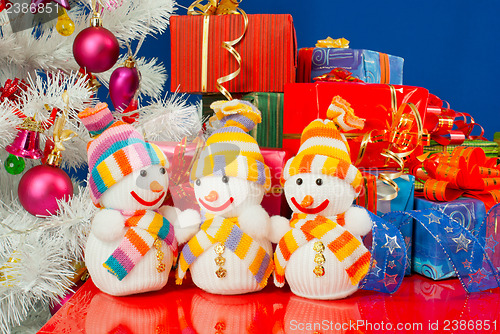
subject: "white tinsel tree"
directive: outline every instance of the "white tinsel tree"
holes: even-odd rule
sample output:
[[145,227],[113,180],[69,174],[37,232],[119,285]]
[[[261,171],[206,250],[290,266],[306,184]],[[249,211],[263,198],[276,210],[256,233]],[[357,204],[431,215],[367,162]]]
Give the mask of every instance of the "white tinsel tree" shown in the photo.
[[[0,333],[17,333],[22,331],[18,325],[25,321],[26,331],[35,330],[46,320],[39,310],[60,299],[73,285],[71,278],[75,275],[74,262],[82,260],[85,242],[92,217],[96,210],[91,202],[86,182],[74,180],[75,195],[68,201],[60,201],[58,213],[45,217],[36,217],[27,212],[20,203],[17,194],[17,186],[23,174],[15,175],[8,174],[3,165],[8,155],[4,148],[15,139],[21,120],[15,112],[20,110],[26,117],[34,117],[38,121],[47,121],[50,115],[46,107],[59,109],[58,117],[66,110],[68,115],[65,127],[78,135],[65,142],[61,167],[67,171],[87,165],[86,145],[90,137],[75,115],[90,105],[95,105],[97,101],[85,78],[77,73],[80,69],[73,57],[72,48],[74,39],[80,31],[88,27],[94,3],[82,1],[71,1],[68,14],[75,24],[75,32],[67,37],[60,35],[55,28],[56,20],[19,31],[15,25],[26,24],[26,17],[14,20],[3,10],[0,14],[0,87],[8,80],[21,79],[26,81],[28,88],[18,93],[14,101],[7,99],[0,103],[0,327]],[[176,4],[173,0],[99,0],[102,10],[103,26],[116,36],[121,45],[121,57],[113,68],[103,73],[95,73],[96,77],[103,86],[100,90],[106,90],[111,73],[132,53],[138,54],[135,59],[137,67],[141,74],[139,102],[143,96],[152,102],[137,109],[139,116],[134,125],[152,141],[178,141],[186,136],[194,137],[201,128],[197,107],[188,105],[184,97],[174,94],[163,96],[162,91],[167,77],[165,67],[156,59],[145,59],[140,57],[140,45],[147,36],[165,32]],[[53,128],[48,128],[41,136],[42,151],[46,139],[52,137]],[[26,166],[24,172],[42,162],[25,158]],[[41,318],[41,323],[25,320],[33,316]],[[63,99],[64,91],[68,94],[68,102]]]

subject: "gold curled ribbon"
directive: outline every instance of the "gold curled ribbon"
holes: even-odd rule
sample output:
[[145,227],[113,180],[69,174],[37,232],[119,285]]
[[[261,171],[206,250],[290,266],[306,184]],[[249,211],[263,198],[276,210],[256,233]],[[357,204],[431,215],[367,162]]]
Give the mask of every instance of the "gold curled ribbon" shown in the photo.
[[343,38],[334,39],[330,37],[326,37],[328,38],[322,40],[318,40],[316,44],[316,47],[321,48],[349,48],[349,40],[346,39],[342,37]]
[[[396,198],[399,191],[399,188],[394,180],[403,175],[404,167],[405,163],[404,158],[412,154],[424,137],[424,132],[423,123],[417,109],[413,103],[402,103],[397,109],[397,102],[396,89],[391,85],[389,85],[391,93],[391,110],[396,111],[392,113],[392,121],[388,129],[382,131],[375,129],[363,135],[355,164],[358,165],[362,160],[366,152],[368,143],[374,143],[384,141],[390,142],[390,146],[382,151],[381,155],[386,157],[386,164],[390,159],[396,162],[400,170],[395,172],[381,172],[378,177],[382,182],[388,185],[393,189],[392,193],[377,199],[387,201]],[[417,126],[417,133],[409,132],[413,126],[413,121],[415,121]],[[352,134],[346,138],[358,137],[362,135],[359,134]],[[411,114],[405,113],[406,106],[411,109]],[[415,143],[414,147],[410,150],[413,141]]]
[[232,100],[232,97],[230,93],[222,84],[232,80],[240,74],[242,59],[240,55],[234,47],[237,44],[241,41],[246,33],[248,26],[248,16],[242,9],[238,8],[239,1],[235,0],[209,0],[207,4],[203,5],[203,0],[197,0],[190,5],[188,9],[188,15],[201,15],[205,16],[203,20],[202,52],[201,91],[206,93],[207,89],[208,67],[208,45],[209,35],[210,15],[242,14],[244,22],[244,28],[242,34],[234,40],[222,42],[222,47],[226,50],[234,57],[238,64],[238,68],[233,72],[227,75],[221,77],[216,80],[216,87],[228,100]]

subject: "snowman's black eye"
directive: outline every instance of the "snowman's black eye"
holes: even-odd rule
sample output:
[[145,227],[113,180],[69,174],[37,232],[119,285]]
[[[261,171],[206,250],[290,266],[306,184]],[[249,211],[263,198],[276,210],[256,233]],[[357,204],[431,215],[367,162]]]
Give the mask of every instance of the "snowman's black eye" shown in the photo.
[[141,170],[140,172],[140,176],[145,177],[147,176],[147,171],[145,170]]
[[166,169],[164,167],[160,167],[159,171],[160,171],[161,174],[165,174],[166,173]]
[[296,181],[297,186],[298,185],[301,185],[303,182],[304,181],[300,178],[299,177]]
[[322,179],[320,178],[319,177],[316,181],[316,184],[319,186],[321,186],[323,183]]
[[223,176],[222,178],[222,182],[224,183],[228,183],[229,181],[228,177],[227,176]]
[[195,182],[196,185],[199,186],[201,185],[201,180],[199,179],[198,178]]

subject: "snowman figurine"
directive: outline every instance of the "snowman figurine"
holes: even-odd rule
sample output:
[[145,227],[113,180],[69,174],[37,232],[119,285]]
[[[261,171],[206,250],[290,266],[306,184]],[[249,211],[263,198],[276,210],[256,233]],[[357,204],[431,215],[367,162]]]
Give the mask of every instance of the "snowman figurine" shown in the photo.
[[260,290],[267,284],[267,280],[273,271],[272,246],[268,238],[270,231],[270,218],[260,204],[266,191],[270,188],[270,170],[265,164],[257,142],[248,133],[261,119],[260,111],[246,101],[234,100],[215,102],[210,106],[215,112],[215,116],[223,126],[212,134],[207,140],[205,147],[193,165],[191,176],[196,198],[200,206],[203,217],[199,226],[200,218],[194,219],[190,222],[184,221],[185,225],[194,225],[196,229],[190,228],[191,233],[183,233],[179,230],[180,243],[189,240],[180,255],[176,282],[180,285],[189,267],[193,282],[200,288],[213,294],[241,294]]
[[85,262],[94,283],[100,290],[111,295],[120,296],[162,289],[167,282],[170,269],[177,255],[177,243],[172,224],[157,212],[166,195],[168,186],[168,162],[165,155],[155,145],[145,142],[143,136],[130,125],[120,121],[115,121],[106,104],[100,103],[94,108],[88,108],[78,115],[94,138],[88,145],[89,184],[92,201],[101,210],[95,215],[85,249]]
[[361,173],[351,163],[348,145],[344,136],[337,130],[337,125],[346,130],[363,127],[364,120],[357,118],[346,101],[336,95],[328,109],[327,120],[316,119],[303,130],[300,148],[296,156],[287,161],[283,174],[284,190],[287,201],[294,213],[288,227],[283,223],[284,218],[277,216],[272,218],[273,238],[282,235],[274,254],[275,270],[274,277],[276,286],[282,287],[287,279],[292,292],[299,296],[312,299],[339,299],[350,295],[356,291],[359,283],[367,273],[370,265],[371,254],[362,243],[361,237],[372,231],[372,223],[367,212],[363,209],[351,205],[361,189],[362,179]]

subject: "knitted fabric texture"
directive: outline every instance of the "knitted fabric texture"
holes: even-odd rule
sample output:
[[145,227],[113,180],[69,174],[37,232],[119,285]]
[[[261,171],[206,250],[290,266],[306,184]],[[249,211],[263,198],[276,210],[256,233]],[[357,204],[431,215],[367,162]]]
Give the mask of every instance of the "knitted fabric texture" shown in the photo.
[[300,247],[315,238],[323,242],[326,246],[344,266],[344,268],[351,281],[352,285],[357,285],[367,273],[370,265],[371,254],[357,238],[341,226],[345,222],[344,218],[345,214],[341,214],[336,217],[336,221],[331,220],[319,215],[312,215],[295,213],[290,222],[292,229],[285,234],[279,242],[274,255],[275,271],[276,281],[280,284],[284,284],[285,280],[285,272],[286,266],[292,254]]
[[352,110],[346,101],[337,96],[333,100],[328,112],[328,117],[334,120],[325,120],[317,119],[310,123],[304,130],[301,137],[301,144],[297,155],[289,160],[286,165],[282,177],[282,183],[292,176],[301,173],[319,173],[336,177],[343,180],[352,186],[357,193],[362,189],[362,178],[361,172],[351,163],[349,146],[344,135],[338,131],[337,125],[348,130],[355,126],[358,128],[363,126],[363,120],[353,115]]
[[168,168],[168,162],[165,155],[156,145],[145,142],[143,136],[131,125],[121,121],[113,122],[113,116],[105,103],[100,103],[94,108],[88,108],[77,114],[91,134],[98,136],[87,144],[88,163],[90,173],[89,180],[90,192],[93,203],[100,208],[99,200],[104,192],[123,178],[133,172],[152,165],[161,165]]
[[271,182],[269,168],[265,163],[259,147],[255,139],[245,132],[252,130],[256,124],[260,123],[261,119],[260,111],[248,101],[233,100],[231,101],[219,101],[212,103],[211,108],[215,110],[215,115],[221,122],[224,126],[216,131],[207,139],[205,147],[200,155],[199,159],[194,162],[191,172],[191,182],[204,176],[214,175],[221,176],[226,175],[240,178],[255,182],[263,186],[266,190],[270,189]]
[[184,277],[190,265],[204,252],[211,246],[216,243],[220,243],[224,245],[241,259],[246,265],[261,288],[266,286],[268,277],[270,276],[273,270],[273,265],[272,256],[265,251],[252,237],[242,231],[238,224],[238,218],[225,218],[217,216],[207,220],[201,225],[201,229],[183,248],[179,258],[179,265],[177,271],[177,284],[181,284]]
[[163,240],[171,249],[175,258],[177,255],[177,242],[174,235],[174,229],[168,220],[161,215],[153,211],[147,210],[136,210],[125,222],[125,227],[129,227],[122,240],[118,246],[108,258],[103,265],[108,271],[118,277],[120,281],[125,277],[151,248],[157,238]]

